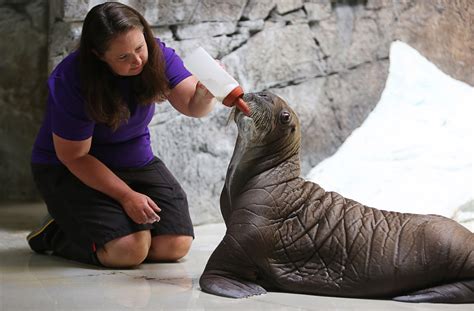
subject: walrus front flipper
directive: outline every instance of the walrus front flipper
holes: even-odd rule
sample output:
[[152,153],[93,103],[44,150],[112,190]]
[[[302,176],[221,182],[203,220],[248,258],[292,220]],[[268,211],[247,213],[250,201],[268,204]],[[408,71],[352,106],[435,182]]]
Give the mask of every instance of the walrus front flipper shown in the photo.
[[255,295],[266,294],[266,290],[256,283],[258,271],[255,265],[248,259],[250,258],[245,252],[238,241],[230,234],[226,234],[221,242],[212,254],[199,281],[202,291],[212,294],[232,298],[243,298]]
[[221,275],[217,274],[213,274],[213,272],[209,271],[204,274],[200,279],[200,283],[201,289],[205,292],[225,297],[234,298],[244,298],[256,295],[266,294],[266,290],[260,286],[254,283],[242,280],[238,280]]
[[420,302],[443,303],[474,303],[474,280],[469,280],[467,281],[461,281],[453,283],[441,285],[430,288],[417,291],[404,296],[399,296],[392,299],[394,300],[404,302]]

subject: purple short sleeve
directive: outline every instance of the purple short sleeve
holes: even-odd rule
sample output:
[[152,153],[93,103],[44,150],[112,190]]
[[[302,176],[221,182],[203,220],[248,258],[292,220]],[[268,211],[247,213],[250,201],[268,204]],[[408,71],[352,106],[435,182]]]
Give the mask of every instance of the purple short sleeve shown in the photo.
[[192,75],[185,67],[183,62],[181,58],[177,55],[174,49],[167,47],[164,43],[157,39],[156,38],[157,43],[161,47],[166,64],[166,74],[168,78],[170,84],[170,88],[173,88],[183,80],[188,77]]
[[53,76],[48,80],[49,94],[48,100],[51,110],[51,128],[53,133],[65,139],[77,141],[86,139],[92,136],[94,130],[95,122],[88,118],[84,110],[84,101],[78,88],[71,84],[71,81],[64,81],[63,76]]

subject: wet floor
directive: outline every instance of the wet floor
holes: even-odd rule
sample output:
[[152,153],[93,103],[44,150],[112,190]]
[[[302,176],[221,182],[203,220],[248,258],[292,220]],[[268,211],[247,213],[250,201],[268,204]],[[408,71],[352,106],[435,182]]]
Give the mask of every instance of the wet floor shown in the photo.
[[25,238],[31,228],[38,224],[45,212],[43,204],[5,204],[0,207],[0,311],[15,310],[152,310],[302,310],[381,310],[385,311],[434,310],[474,310],[474,305],[418,304],[410,304],[379,300],[350,299],[279,293],[273,293],[240,300],[224,298],[203,293],[199,287],[198,280],[211,253],[220,241],[225,231],[223,223],[195,227],[196,238],[189,254],[180,263],[158,264],[143,264],[134,270],[108,269],[96,268],[55,257],[35,254],[28,247]]

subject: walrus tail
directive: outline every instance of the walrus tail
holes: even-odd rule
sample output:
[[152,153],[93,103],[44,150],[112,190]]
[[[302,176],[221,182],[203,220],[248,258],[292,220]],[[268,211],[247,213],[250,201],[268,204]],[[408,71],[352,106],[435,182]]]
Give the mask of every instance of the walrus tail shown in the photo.
[[403,302],[419,302],[442,303],[474,303],[474,280],[466,280],[437,286],[421,290],[402,296],[394,297],[393,300]]

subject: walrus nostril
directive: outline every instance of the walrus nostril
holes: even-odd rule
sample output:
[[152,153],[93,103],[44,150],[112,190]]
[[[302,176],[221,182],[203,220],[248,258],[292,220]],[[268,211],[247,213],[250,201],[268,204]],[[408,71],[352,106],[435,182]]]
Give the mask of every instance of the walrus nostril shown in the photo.
[[268,93],[269,92],[261,92],[257,93],[258,96],[264,99],[269,99],[270,97]]
[[268,102],[272,102],[272,97],[268,92],[262,91],[264,92],[250,93],[245,93],[242,98],[245,102],[253,102],[257,103]]

